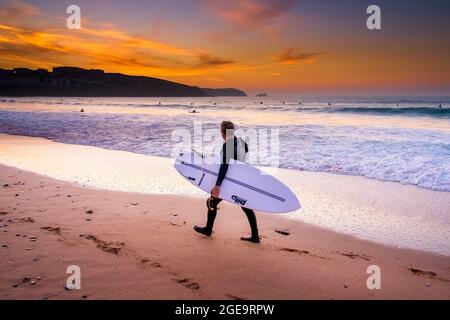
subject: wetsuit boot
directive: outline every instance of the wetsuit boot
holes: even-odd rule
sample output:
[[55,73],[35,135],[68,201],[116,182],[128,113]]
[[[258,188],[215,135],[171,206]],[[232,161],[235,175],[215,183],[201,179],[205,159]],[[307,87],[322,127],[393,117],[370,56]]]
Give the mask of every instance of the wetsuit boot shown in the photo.
[[254,243],[260,243],[260,239],[258,230],[257,225],[256,217],[253,210],[251,209],[246,208],[242,208],[246,215],[250,225],[251,229],[251,237],[241,237],[241,240],[246,241],[248,241]]

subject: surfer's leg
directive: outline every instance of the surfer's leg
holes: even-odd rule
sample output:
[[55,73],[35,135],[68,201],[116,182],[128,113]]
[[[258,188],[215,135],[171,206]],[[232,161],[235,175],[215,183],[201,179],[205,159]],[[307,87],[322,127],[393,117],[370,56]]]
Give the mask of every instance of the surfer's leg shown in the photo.
[[207,203],[208,211],[206,229],[210,232],[208,233],[212,233],[212,231],[214,223],[217,213],[217,206],[219,202],[220,204],[221,199],[215,198],[210,197],[209,199],[208,197]]
[[242,237],[241,240],[248,241],[256,243],[260,242],[259,234],[257,226],[257,222],[255,214],[253,210],[251,209],[246,208],[242,207],[242,209],[245,213],[249,222],[251,229],[251,237]]
[[206,202],[208,210],[207,215],[207,222],[205,227],[202,227],[194,226],[194,230],[205,235],[210,236],[212,233],[212,231],[214,223],[217,213],[217,206],[220,202],[222,199],[215,198],[209,197]]

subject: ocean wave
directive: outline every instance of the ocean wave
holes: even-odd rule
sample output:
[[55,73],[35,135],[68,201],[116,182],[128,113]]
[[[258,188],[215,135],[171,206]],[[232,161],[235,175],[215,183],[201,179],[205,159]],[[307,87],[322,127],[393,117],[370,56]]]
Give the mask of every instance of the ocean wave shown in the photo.
[[315,108],[316,111],[328,112],[349,113],[365,114],[394,115],[424,116],[427,116],[443,118],[450,118],[450,108],[428,107],[337,107],[335,108],[331,107],[326,109],[322,108]]
[[[280,128],[280,166],[299,170],[318,171],[349,175],[356,175],[384,181],[393,181],[439,191],[450,191],[450,134],[442,131],[430,129],[385,128],[361,126],[349,126],[317,125],[291,125]],[[42,112],[0,111],[0,132],[10,134],[43,137],[60,142],[73,144],[90,145],[108,149],[122,150],[151,155],[170,156],[173,144],[171,136],[174,129],[183,128],[192,132],[192,119],[187,114],[182,116],[158,116],[131,114],[85,114],[61,112]],[[204,129],[217,128],[217,119],[202,118],[204,122]],[[265,165],[262,160],[258,165]]]

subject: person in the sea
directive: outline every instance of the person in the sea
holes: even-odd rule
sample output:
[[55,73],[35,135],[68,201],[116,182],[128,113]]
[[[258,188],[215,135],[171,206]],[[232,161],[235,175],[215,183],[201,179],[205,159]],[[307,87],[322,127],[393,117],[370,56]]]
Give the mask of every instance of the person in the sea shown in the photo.
[[[245,155],[248,151],[248,144],[241,138],[237,138],[235,135],[235,125],[230,121],[223,121],[220,128],[222,137],[225,141],[222,147],[221,154],[221,164],[215,185],[211,191],[211,196],[207,200],[207,206],[208,210],[207,215],[207,222],[205,227],[194,226],[194,230],[206,236],[211,236],[215,219],[217,214],[217,206],[222,200],[220,197],[221,186],[226,176],[228,169],[230,160],[233,159],[245,162]],[[248,219],[251,229],[251,237],[241,237],[241,240],[259,244],[260,240],[257,225],[256,215],[252,209],[241,207]]]

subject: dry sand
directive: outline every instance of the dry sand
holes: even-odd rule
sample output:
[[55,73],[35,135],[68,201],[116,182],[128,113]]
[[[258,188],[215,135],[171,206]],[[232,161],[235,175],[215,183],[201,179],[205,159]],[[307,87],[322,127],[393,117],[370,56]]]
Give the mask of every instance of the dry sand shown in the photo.
[[[257,245],[240,241],[239,237],[249,232],[245,216],[238,207],[225,203],[220,207],[213,236],[209,238],[196,234],[192,229],[193,224],[203,224],[205,219],[205,205],[202,199],[178,196],[152,195],[92,189],[6,166],[0,166],[0,299],[427,299],[450,299],[450,257],[385,246],[269,214],[257,213],[263,243]],[[78,265],[81,269],[81,290],[65,290],[68,265]],[[371,264],[381,267],[381,290],[369,290],[366,285],[367,269]],[[289,235],[281,235],[275,230],[288,230]]]

